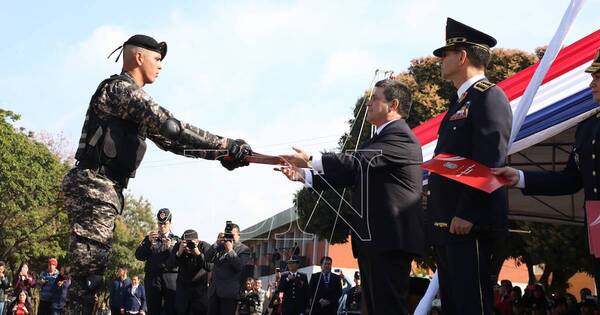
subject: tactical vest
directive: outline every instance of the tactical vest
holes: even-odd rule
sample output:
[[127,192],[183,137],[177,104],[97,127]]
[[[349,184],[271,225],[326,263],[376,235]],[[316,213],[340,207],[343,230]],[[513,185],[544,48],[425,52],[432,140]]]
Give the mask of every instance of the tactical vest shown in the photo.
[[80,139],[78,148],[75,155],[78,167],[93,170],[111,179],[123,187],[127,187],[129,178],[133,178],[138,167],[142,160],[146,150],[146,128],[134,122],[125,120],[118,117],[100,118],[93,109],[93,105],[104,86],[116,80],[123,79],[123,75],[113,75],[101,82],[91,99],[87,112]]

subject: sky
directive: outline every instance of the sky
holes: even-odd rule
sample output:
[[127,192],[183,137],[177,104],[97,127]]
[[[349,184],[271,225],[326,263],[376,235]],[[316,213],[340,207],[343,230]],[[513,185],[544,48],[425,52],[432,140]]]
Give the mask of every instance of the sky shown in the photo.
[[[414,58],[431,55],[433,50],[443,45],[446,17],[451,17],[494,36],[500,47],[530,51],[550,41],[569,2],[553,0],[457,1],[428,0],[410,1],[277,1],[62,1],[36,2],[14,1],[3,4],[0,16],[3,43],[0,47],[0,107],[22,115],[17,125],[32,130],[64,135],[71,150],[75,151],[89,100],[98,84],[109,75],[120,72],[121,64],[105,57],[133,34],[146,34],[168,43],[168,52],[158,81],[144,88],[156,101],[180,119],[219,135],[246,140],[256,152],[271,154],[290,153],[292,144],[311,152],[334,149],[347,124],[357,98],[370,86],[376,69],[403,72]],[[235,221],[243,229],[292,206],[294,193],[302,186],[288,181],[269,166],[253,165],[229,172],[217,162],[185,158],[162,151],[148,141],[148,152],[129,188],[131,194],[149,200],[155,212],[166,206],[173,212],[173,233],[180,234],[189,227],[197,230],[201,239],[212,242],[227,220]],[[565,41],[567,45],[600,28],[600,0],[587,0]]]

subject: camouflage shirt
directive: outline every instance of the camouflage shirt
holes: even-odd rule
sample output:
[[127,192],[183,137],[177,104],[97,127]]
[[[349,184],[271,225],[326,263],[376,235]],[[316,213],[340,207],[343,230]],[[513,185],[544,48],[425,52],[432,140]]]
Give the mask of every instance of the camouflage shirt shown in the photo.
[[91,102],[92,107],[100,119],[114,116],[137,123],[139,127],[145,129],[147,135],[159,148],[181,155],[214,160],[217,156],[226,154],[228,139],[208,132],[189,124],[179,121],[180,128],[188,130],[196,134],[203,140],[201,145],[194,147],[167,138],[160,134],[160,128],[167,119],[174,118],[172,114],[153,100],[142,88],[137,85],[129,73],[124,71],[117,79],[111,81],[103,86]]

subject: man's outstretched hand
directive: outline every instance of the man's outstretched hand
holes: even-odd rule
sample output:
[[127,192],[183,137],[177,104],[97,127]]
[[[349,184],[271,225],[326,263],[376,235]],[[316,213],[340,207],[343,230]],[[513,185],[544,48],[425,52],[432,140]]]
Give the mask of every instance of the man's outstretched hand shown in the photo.
[[278,156],[284,160],[286,164],[300,168],[305,168],[309,167],[308,164],[309,166],[310,155],[298,148],[294,147],[291,148],[297,153],[286,155],[279,155],[281,156]]
[[278,171],[285,175],[290,181],[296,181],[304,183],[305,179],[305,177],[304,170],[298,167],[288,164],[284,166],[279,168],[274,168],[275,171]]

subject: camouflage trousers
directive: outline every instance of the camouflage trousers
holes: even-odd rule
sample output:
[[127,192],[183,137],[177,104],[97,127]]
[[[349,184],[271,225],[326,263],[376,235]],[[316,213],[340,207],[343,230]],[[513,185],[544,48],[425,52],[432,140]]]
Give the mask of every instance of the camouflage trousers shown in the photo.
[[95,302],[96,287],[101,285],[101,277],[105,270],[107,264],[113,236],[114,223],[117,216],[123,208],[123,199],[122,190],[109,179],[90,170],[74,168],[64,178],[62,184],[62,191],[64,195],[64,203],[69,215],[70,233],[69,251],[67,258],[72,278],[72,284],[69,290],[64,314],[81,315],[91,315]]

